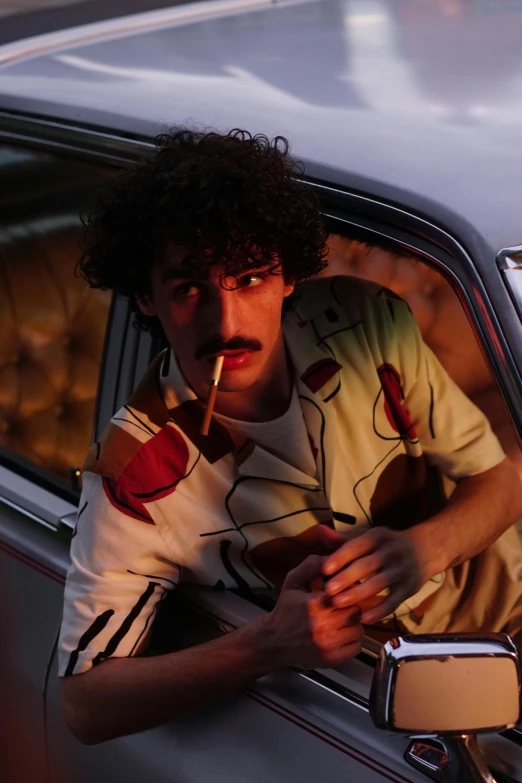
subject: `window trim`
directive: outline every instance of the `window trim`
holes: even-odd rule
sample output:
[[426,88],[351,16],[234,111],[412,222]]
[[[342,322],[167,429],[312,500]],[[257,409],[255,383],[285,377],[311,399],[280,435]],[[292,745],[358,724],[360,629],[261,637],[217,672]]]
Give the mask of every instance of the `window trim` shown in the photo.
[[0,493],[0,505],[4,505],[22,515],[28,519],[54,532],[56,531],[58,522],[54,525],[45,520],[42,516],[38,515],[5,496],[6,495]]
[[155,146],[151,140],[137,134],[118,134],[85,124],[80,126],[71,122],[50,120],[48,117],[19,111],[0,109],[0,142],[8,143],[53,152],[79,156],[84,161],[93,160],[101,164],[113,165],[118,168],[143,160],[154,152]]
[[[105,428],[119,406],[118,401],[121,395],[123,357],[126,351],[129,329],[130,314],[128,304],[120,297],[113,294],[108,318],[97,390],[92,440],[97,441],[101,433]],[[105,389],[105,395],[101,394],[101,389]]]
[[0,466],[4,467],[23,478],[34,481],[39,487],[52,493],[63,500],[78,506],[80,494],[79,490],[75,490],[73,486],[69,486],[65,480],[45,469],[18,454],[9,450],[4,447],[0,447]]

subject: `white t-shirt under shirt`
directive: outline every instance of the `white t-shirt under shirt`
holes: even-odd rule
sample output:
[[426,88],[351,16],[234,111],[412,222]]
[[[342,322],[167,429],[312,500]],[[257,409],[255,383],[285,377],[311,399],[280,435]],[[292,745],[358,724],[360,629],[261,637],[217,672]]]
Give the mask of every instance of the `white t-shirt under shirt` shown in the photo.
[[303,416],[297,390],[294,385],[289,407],[283,415],[275,419],[265,422],[251,422],[230,418],[214,412],[213,416],[229,429],[241,434],[271,453],[315,479],[317,472],[317,468]]

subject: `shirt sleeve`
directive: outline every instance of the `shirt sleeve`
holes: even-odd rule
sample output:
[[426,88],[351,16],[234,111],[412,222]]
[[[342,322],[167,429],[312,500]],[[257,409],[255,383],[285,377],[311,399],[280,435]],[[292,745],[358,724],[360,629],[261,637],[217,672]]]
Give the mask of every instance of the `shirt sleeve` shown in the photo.
[[71,546],[71,564],[66,581],[63,617],[59,641],[59,676],[66,676],[86,671],[109,657],[127,657],[135,655],[146,646],[148,634],[159,603],[169,589],[174,588],[179,579],[179,568],[169,557],[168,548],[149,514],[138,514],[129,507],[129,514],[124,511],[125,488],[119,488],[120,501],[116,503],[111,495],[110,484],[101,476],[87,471],[83,476],[83,487],[77,523]]
[[505,454],[486,417],[450,377],[430,348],[424,343],[418,326],[406,303],[396,298],[392,303],[395,316],[395,333],[405,380],[404,395],[404,404],[416,428],[421,447],[429,462],[454,481],[483,472],[497,465],[505,458]]

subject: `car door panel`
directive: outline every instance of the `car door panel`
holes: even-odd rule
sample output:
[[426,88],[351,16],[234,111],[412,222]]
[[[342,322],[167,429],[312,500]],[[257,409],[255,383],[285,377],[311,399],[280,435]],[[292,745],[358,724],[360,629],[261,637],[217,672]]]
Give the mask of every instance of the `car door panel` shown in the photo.
[[[71,780],[82,783],[95,779],[101,783],[122,779],[135,782],[152,778],[157,782],[207,780],[273,782],[295,779],[309,781],[320,779],[332,783],[353,779],[365,783],[387,780],[403,783],[421,781],[423,776],[406,767],[402,757],[407,743],[402,737],[386,736],[374,727],[366,710],[339,698],[335,693],[302,678],[296,672],[285,671],[265,677],[240,693],[218,704],[153,730],[87,747],[80,745],[66,729],[59,710],[56,662],[54,659],[47,694],[47,721],[52,780],[61,783]],[[200,635],[198,615],[192,614],[193,636]],[[232,613],[222,612],[229,617],[221,622],[228,626]]]
[[[387,780],[403,782],[421,780],[418,774],[406,767],[402,758],[406,745],[405,738],[387,737],[373,726],[363,702],[368,695],[372,669],[357,660],[336,672],[324,672],[330,679],[330,688],[312,681],[313,672],[302,676],[298,672],[284,671],[261,679],[241,693],[205,710],[153,730],[110,741],[97,746],[84,746],[75,740],[65,725],[60,711],[56,653],[54,653],[46,693],[46,717],[51,779],[54,783],[125,780],[134,781],[147,780],[152,774],[156,783],[213,779],[256,781],[287,781],[289,777],[313,781],[319,775],[330,783],[352,778],[365,783]],[[170,611],[168,601],[159,622],[177,626],[180,631],[170,635],[179,648],[198,643],[252,620],[264,610],[231,593],[216,593],[209,588],[181,589],[178,604]],[[335,694],[336,682],[356,695],[352,702]],[[154,654],[164,653],[161,631]]]
[[14,783],[30,780],[36,783],[46,782],[45,730],[43,708],[44,681],[47,667],[55,641],[62,610],[64,575],[62,555],[66,553],[65,544],[56,541],[52,532],[5,504],[0,504],[0,589],[3,596],[0,609],[0,709],[2,732],[2,768],[10,771],[5,780]]

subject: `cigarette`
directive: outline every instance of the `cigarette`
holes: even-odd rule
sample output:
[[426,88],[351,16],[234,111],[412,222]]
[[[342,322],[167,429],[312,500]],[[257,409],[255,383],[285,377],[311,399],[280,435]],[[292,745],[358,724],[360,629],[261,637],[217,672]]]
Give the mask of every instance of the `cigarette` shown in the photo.
[[209,427],[215,403],[220,377],[222,371],[224,356],[220,355],[216,359],[213,370],[211,382],[205,410],[200,432],[201,435],[208,435]]

